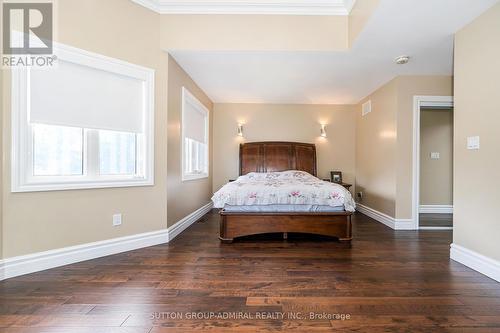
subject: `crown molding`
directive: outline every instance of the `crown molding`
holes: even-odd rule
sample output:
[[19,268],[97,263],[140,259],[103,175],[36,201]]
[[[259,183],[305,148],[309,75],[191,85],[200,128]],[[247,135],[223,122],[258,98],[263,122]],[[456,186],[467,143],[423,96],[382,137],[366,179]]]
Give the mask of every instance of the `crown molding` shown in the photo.
[[253,14],[286,15],[332,15],[345,16],[349,14],[356,0],[185,0],[130,0],[136,3],[156,12],[160,14],[245,14],[249,15]]

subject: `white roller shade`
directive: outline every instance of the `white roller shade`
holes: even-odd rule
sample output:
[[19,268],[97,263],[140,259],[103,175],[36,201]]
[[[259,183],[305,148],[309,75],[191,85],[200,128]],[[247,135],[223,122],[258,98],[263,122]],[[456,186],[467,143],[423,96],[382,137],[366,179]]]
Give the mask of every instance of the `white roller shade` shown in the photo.
[[208,113],[198,100],[197,100],[186,90],[184,90],[183,120],[184,136],[185,137],[202,143],[206,143],[207,139],[207,129]]
[[30,122],[58,125],[131,132],[142,132],[144,128],[144,116],[146,104],[145,81],[137,78],[97,68],[59,59],[57,67],[43,70],[30,70]]

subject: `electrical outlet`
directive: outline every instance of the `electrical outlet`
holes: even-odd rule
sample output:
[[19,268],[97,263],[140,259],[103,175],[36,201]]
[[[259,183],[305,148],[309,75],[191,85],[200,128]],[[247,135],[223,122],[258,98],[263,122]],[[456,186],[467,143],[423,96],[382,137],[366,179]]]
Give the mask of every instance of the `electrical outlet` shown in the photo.
[[357,195],[358,198],[361,199],[363,198],[363,192],[358,192]]
[[113,226],[118,226],[122,224],[122,214],[114,214],[113,217]]

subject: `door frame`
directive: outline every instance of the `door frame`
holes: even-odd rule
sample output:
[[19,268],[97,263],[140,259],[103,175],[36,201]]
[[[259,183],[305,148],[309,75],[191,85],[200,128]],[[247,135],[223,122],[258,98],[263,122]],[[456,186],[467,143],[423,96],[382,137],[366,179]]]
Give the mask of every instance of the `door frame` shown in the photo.
[[420,125],[421,107],[442,107],[446,107],[454,108],[454,100],[453,96],[414,96],[413,121],[413,166],[412,189],[412,218],[415,230],[419,229],[446,230],[450,230],[454,227],[420,227],[419,222],[419,210],[420,202],[419,198],[420,194]]

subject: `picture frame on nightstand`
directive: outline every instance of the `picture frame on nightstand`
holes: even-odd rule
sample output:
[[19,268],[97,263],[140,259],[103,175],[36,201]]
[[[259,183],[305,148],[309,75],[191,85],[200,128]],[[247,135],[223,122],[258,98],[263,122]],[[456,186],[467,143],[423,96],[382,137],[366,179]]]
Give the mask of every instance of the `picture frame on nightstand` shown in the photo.
[[342,176],[342,172],[340,171],[331,171],[330,174],[330,178],[331,182],[341,184],[343,183]]

